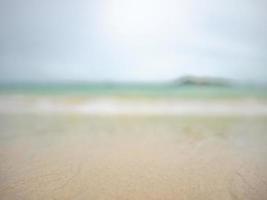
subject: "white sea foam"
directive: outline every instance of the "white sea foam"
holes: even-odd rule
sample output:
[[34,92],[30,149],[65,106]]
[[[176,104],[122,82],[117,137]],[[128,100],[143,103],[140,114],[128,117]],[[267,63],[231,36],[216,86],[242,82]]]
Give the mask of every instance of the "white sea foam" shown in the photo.
[[0,113],[78,113],[83,114],[106,115],[119,115],[123,114],[128,115],[159,115],[163,114],[170,115],[267,115],[267,103],[263,101],[249,100],[174,100],[142,100],[111,98],[84,98],[80,101],[77,96],[76,99],[65,97],[61,98],[51,97],[45,97],[10,96],[0,96]]

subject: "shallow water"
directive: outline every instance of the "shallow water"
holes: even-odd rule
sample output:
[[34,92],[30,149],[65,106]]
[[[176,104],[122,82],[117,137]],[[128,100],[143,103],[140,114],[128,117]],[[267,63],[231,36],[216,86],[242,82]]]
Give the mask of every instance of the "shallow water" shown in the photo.
[[152,117],[115,116],[103,117],[79,115],[51,115],[1,114],[0,119],[0,199],[102,199],[190,199],[265,199],[267,195],[267,161],[266,157],[267,149],[267,117],[171,117],[164,116]]
[[166,99],[173,98],[200,99],[231,99],[254,98],[267,99],[266,86],[252,85],[243,85],[235,84],[227,86],[220,86],[212,85],[208,86],[194,85],[178,85],[170,83],[130,83],[126,84],[112,83],[74,83],[65,83],[28,83],[0,84],[0,94],[7,94],[9,95],[14,94],[39,96],[40,95],[65,96],[70,96],[103,97],[115,97],[146,98],[162,98]]

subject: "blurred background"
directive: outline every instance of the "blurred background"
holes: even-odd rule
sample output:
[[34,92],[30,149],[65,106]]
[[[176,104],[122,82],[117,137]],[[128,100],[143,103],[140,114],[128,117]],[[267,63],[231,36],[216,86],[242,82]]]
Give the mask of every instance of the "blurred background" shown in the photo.
[[266,199],[267,184],[266,136],[267,126],[267,2],[262,0],[89,0],[23,0],[0,0],[0,199],[178,199],[246,199]]

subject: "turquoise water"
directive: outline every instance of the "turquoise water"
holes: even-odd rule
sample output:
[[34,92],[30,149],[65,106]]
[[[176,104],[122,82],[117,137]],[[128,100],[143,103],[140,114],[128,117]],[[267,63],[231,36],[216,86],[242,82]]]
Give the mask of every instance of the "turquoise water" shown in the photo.
[[36,95],[68,95],[105,96],[138,97],[172,97],[195,98],[241,98],[246,97],[267,98],[267,87],[245,86],[182,86],[167,84],[72,84],[22,84],[4,85],[0,85],[0,94],[13,94]]

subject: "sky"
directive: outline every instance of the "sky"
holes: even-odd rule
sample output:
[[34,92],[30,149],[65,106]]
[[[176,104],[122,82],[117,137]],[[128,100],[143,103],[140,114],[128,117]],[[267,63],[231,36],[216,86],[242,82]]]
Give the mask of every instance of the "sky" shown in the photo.
[[214,76],[246,81],[267,82],[267,1],[263,0],[74,0],[0,0],[0,82],[26,81],[168,81],[185,75],[208,76]]

